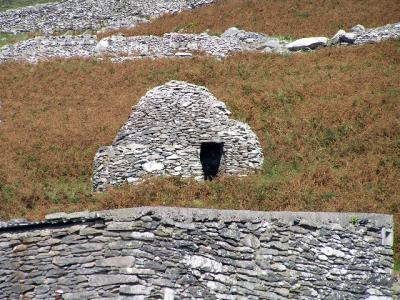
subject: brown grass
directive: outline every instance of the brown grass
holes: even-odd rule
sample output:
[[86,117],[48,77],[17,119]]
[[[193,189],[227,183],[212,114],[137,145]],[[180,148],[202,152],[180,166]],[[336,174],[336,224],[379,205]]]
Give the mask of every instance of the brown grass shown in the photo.
[[221,33],[230,27],[235,26],[250,31],[263,32],[269,35],[299,37],[318,35],[332,36],[341,28],[346,30],[357,24],[362,24],[368,27],[374,27],[392,23],[399,22],[400,6],[398,0],[310,0],[306,1],[300,0],[218,0],[216,4],[177,14],[163,16],[155,22],[144,24],[129,30],[118,30],[102,34],[101,37],[120,32],[126,35],[161,35],[167,32],[179,31],[200,33],[208,29],[213,33]]
[[[322,50],[314,53],[286,56],[239,54],[222,61],[205,58],[188,59],[146,60],[116,64],[105,62],[75,60],[46,62],[35,65],[12,63],[0,65],[0,218],[10,218],[20,216],[36,219],[49,212],[128,207],[143,205],[165,205],[263,210],[290,210],[376,212],[396,214],[398,225],[400,220],[400,103],[400,41],[391,41],[376,45]],[[93,195],[90,190],[90,182],[92,161],[97,148],[102,145],[109,145],[123,123],[127,120],[131,107],[149,89],[173,79],[184,80],[206,86],[234,112],[234,117],[249,123],[260,139],[266,158],[263,172],[246,178],[221,178],[213,182],[201,183],[173,178],[151,180],[143,184],[112,190],[106,193]]]

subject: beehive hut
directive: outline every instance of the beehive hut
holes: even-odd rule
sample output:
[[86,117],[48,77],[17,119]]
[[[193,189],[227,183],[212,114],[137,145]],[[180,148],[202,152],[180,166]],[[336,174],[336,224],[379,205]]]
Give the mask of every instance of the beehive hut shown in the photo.
[[107,186],[138,182],[146,177],[154,175],[169,175],[187,177],[194,177],[198,179],[210,179],[220,174],[240,175],[261,167],[263,162],[263,155],[258,139],[247,124],[229,118],[230,113],[223,102],[219,101],[204,87],[177,81],[171,81],[163,85],[150,90],[135,106],[127,122],[120,130],[111,146],[101,147],[96,154],[94,161],[93,178],[93,190],[98,191],[104,190]]

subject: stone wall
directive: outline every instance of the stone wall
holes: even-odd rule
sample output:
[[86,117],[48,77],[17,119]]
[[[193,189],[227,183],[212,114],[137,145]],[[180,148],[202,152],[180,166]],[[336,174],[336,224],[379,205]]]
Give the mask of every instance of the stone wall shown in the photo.
[[82,34],[84,35],[41,36],[0,48],[0,63],[15,60],[25,60],[32,63],[55,58],[90,57],[102,60],[103,56],[110,57],[111,61],[118,62],[148,58],[168,58],[173,57],[188,58],[201,55],[208,55],[212,57],[221,58],[237,52],[250,52],[287,54],[299,51],[308,51],[326,46],[335,47],[350,45],[361,45],[369,43],[376,43],[390,39],[400,39],[400,22],[380,27],[367,29],[363,31],[352,31],[347,33],[342,29],[331,39],[324,37],[313,37],[300,39],[290,43],[286,40],[277,38],[263,33],[247,32],[233,27],[228,29],[220,36],[214,36],[207,33],[196,34],[174,33],[167,33],[163,36],[139,36],[125,37],[121,35],[114,35],[98,41],[96,35]]
[[392,216],[373,214],[345,213],[308,213],[229,211],[175,208],[153,208],[145,207],[93,213],[56,214],[47,217],[46,221],[28,224],[5,223],[0,230],[0,299],[55,299],[56,295],[62,295],[62,299],[286,299],[392,299]]

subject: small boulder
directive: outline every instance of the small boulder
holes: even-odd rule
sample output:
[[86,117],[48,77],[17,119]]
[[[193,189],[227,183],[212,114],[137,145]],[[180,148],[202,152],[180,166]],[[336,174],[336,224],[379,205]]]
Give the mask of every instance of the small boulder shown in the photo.
[[332,45],[339,44],[341,41],[341,37],[347,34],[346,33],[344,30],[341,29],[331,38],[330,43]]
[[356,38],[357,38],[357,34],[353,33],[346,33],[346,34],[342,36],[340,40],[342,40],[340,41],[346,43],[350,44],[353,44]]
[[294,51],[312,49],[323,46],[327,46],[328,38],[324,37],[310,37],[308,38],[302,38],[290,43],[286,46],[290,51]]
[[330,43],[332,45],[343,43],[353,44],[356,38],[357,38],[357,34],[353,33],[348,33],[345,31],[341,29],[331,38]]
[[358,24],[354,26],[353,26],[350,31],[356,33],[360,33],[365,32],[366,29],[365,28],[363,25]]
[[107,38],[103,38],[105,39],[100,40],[97,44],[95,48],[97,52],[106,52],[110,45],[110,40]]

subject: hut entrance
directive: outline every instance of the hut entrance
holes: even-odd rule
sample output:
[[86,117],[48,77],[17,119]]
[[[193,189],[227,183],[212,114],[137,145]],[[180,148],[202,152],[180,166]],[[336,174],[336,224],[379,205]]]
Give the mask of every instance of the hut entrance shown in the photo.
[[223,143],[211,142],[202,142],[201,145],[200,158],[202,166],[205,181],[206,180],[211,180],[217,176],[223,153]]

